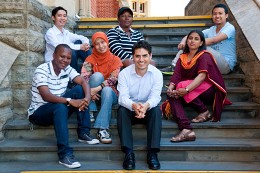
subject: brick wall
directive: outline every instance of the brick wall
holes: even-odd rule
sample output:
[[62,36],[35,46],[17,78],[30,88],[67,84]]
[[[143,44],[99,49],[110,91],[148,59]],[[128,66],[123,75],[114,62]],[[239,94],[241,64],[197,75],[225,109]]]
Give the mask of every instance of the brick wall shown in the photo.
[[117,13],[119,6],[119,2],[115,0],[105,0],[107,1],[101,0],[91,0],[91,12],[93,17],[100,18],[112,18],[117,17]]

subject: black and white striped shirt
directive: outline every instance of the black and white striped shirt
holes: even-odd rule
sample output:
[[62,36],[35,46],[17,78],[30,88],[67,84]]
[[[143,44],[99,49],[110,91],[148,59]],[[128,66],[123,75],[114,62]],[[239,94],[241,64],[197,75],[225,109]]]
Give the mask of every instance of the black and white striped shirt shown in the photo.
[[110,51],[115,55],[121,58],[121,60],[130,59],[132,59],[132,48],[134,44],[135,43],[141,40],[144,40],[143,35],[142,33],[136,30],[130,29],[131,36],[129,38],[127,34],[127,33],[124,32],[120,26],[117,26],[117,27],[110,29],[107,33],[107,35],[109,42]]
[[35,70],[32,82],[32,86],[31,90],[32,96],[31,104],[28,110],[28,116],[32,115],[36,109],[37,109],[41,106],[47,103],[47,102],[42,99],[42,97],[39,92],[38,87],[43,86],[48,86],[49,89],[51,93],[57,96],[62,96],[65,94],[69,80],[73,80],[76,77],[80,75],[77,71],[70,66],[67,66],[63,71],[62,69],[59,75],[55,75],[54,69],[52,64],[52,60],[50,62],[39,65]]

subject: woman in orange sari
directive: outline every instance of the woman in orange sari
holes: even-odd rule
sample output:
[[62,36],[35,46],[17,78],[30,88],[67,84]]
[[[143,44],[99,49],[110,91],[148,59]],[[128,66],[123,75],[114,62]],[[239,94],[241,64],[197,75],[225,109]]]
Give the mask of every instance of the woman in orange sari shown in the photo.
[[96,102],[101,102],[101,106],[95,122],[94,127],[98,129],[97,136],[101,143],[105,143],[107,144],[112,142],[111,138],[108,131],[111,117],[112,105],[117,104],[118,96],[118,91],[116,90],[117,80],[120,69],[123,65],[119,57],[116,56],[111,53],[108,46],[108,39],[105,33],[101,32],[96,32],[92,37],[92,43],[94,47],[93,50],[92,55],[88,56],[83,64],[82,71],[81,69],[81,74],[87,81],[88,79],[91,89],[91,96],[92,100],[89,106],[89,111],[97,111]]
[[[201,31],[193,30],[188,34],[184,51],[177,63],[173,76],[171,77],[170,84],[167,91],[167,95],[173,117],[177,123],[180,131],[180,133],[175,136],[171,138],[171,142],[194,141],[196,138],[195,133],[192,128],[190,121],[187,117],[184,110],[183,106],[191,106],[199,115],[193,119],[192,118],[192,122],[196,123],[208,121],[214,121],[212,122],[220,121],[221,115],[226,99],[227,94],[223,78],[216,64],[214,57],[210,53],[206,51],[205,40],[203,33]],[[213,105],[213,113],[211,114],[206,105],[205,106],[206,102],[208,105],[209,103]]]

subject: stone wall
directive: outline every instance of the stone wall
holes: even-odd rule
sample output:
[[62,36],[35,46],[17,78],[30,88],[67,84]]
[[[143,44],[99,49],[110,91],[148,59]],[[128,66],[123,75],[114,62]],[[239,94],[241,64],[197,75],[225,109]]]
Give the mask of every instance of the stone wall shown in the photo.
[[0,103],[0,139],[3,138],[2,128],[8,119],[13,118],[26,118],[26,113],[30,100],[30,91],[32,75],[35,67],[44,61],[43,57],[43,53],[45,49],[44,34],[51,25],[50,11],[47,7],[43,6],[38,2],[34,0],[5,0],[0,2],[0,37],[1,59],[0,88],[1,92]]
[[[248,10],[243,7],[246,7],[251,9],[256,6],[257,6],[253,0],[243,1],[239,2],[235,0],[191,0],[185,9],[185,15],[202,15],[211,14],[212,8],[218,3],[224,3],[229,7],[230,11],[229,16],[229,20],[235,27],[237,32],[236,36],[237,44],[237,50],[238,60],[240,67],[245,74],[246,77],[245,80],[246,85],[250,87],[253,94],[252,102],[253,101],[260,103],[260,61],[260,57],[255,54],[258,50],[254,50],[251,45],[255,45],[259,46],[259,37],[256,37],[257,33],[259,36],[259,27],[260,21],[259,17],[259,6],[257,11],[247,17],[246,22],[256,18],[256,22],[250,22],[251,26],[244,22],[238,22],[241,16],[232,14],[237,14],[243,15],[243,11],[248,14]],[[251,34],[254,34],[254,40],[248,40],[244,32],[242,32],[246,30],[251,30]],[[247,4],[245,5],[241,4],[242,2]],[[253,28],[256,31],[252,31]]]

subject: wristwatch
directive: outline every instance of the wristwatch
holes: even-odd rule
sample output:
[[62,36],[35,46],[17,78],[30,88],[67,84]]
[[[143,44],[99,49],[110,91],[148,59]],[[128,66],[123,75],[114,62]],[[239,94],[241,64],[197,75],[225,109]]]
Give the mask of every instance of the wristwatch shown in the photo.
[[67,106],[71,106],[70,105],[71,98],[66,98],[67,104]]

